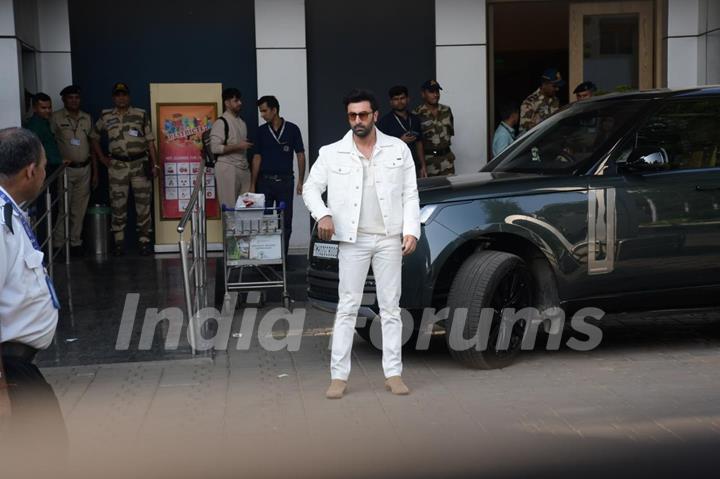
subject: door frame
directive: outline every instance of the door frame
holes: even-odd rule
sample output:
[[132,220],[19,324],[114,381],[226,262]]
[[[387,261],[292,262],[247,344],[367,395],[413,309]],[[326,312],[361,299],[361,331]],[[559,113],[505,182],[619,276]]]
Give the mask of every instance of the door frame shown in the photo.
[[638,85],[640,90],[652,89],[655,85],[654,79],[655,73],[654,64],[656,60],[655,55],[655,27],[654,4],[653,0],[639,0],[641,1],[615,2],[570,3],[569,24],[569,78],[568,87],[570,91],[569,97],[572,98],[572,90],[583,81],[583,47],[584,29],[583,16],[590,15],[637,14],[639,18],[638,29],[639,38],[638,47]]

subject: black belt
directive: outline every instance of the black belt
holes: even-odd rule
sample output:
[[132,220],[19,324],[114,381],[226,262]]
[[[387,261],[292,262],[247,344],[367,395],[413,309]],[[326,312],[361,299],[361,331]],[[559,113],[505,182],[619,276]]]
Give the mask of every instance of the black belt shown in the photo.
[[142,152],[144,153],[140,153],[133,155],[124,156],[116,155],[111,155],[111,158],[119,161],[128,162],[137,160],[143,158],[147,157],[147,152]]
[[293,179],[295,175],[291,174],[263,174],[260,176],[264,179],[268,180],[272,180],[278,182],[286,180]]
[[430,155],[431,156],[442,156],[447,154],[451,152],[451,150],[448,146],[447,148],[437,149],[432,149],[427,151],[426,154]]
[[74,163],[69,163],[67,166],[70,168],[83,168],[89,165],[91,160],[89,159],[85,160],[87,161]]
[[35,357],[38,351],[37,349],[18,342],[8,341],[0,344],[0,350],[2,357],[19,359],[27,361],[32,361]]

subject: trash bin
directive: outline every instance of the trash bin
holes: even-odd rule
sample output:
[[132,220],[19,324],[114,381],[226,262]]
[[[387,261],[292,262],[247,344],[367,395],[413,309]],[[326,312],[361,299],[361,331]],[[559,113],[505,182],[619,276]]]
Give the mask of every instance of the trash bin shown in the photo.
[[109,207],[101,204],[96,204],[89,208],[87,213],[90,223],[90,238],[92,251],[94,255],[103,257],[108,255],[108,242],[109,222],[111,211]]

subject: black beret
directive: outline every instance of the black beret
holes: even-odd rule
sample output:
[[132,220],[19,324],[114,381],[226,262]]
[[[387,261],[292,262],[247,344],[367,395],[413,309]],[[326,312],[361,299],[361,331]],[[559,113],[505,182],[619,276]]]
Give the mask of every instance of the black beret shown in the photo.
[[582,92],[589,91],[593,92],[593,93],[597,91],[597,87],[596,86],[593,82],[589,81],[586,81],[581,83],[574,89],[573,94],[577,94]]
[[75,94],[80,94],[81,92],[80,87],[76,85],[70,85],[68,86],[67,86],[61,90],[60,95],[61,97],[66,95]]

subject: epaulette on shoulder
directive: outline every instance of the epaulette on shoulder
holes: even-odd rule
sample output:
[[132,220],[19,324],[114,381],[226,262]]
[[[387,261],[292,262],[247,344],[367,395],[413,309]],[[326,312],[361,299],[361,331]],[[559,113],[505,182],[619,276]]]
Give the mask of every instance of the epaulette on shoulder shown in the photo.
[[10,203],[6,203],[2,205],[0,217],[0,222],[9,230],[11,234],[14,234],[12,223],[12,219],[13,211],[12,205]]

